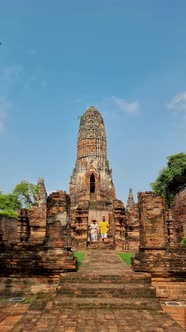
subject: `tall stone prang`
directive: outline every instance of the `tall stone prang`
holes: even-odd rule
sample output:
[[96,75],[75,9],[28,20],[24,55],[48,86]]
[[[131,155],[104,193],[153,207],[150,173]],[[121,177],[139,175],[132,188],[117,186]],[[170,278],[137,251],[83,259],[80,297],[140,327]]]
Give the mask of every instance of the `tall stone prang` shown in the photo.
[[128,196],[127,204],[126,208],[130,208],[134,206],[135,203],[134,202],[133,193],[131,188],[130,188]]
[[80,201],[89,201],[91,206],[91,202],[109,203],[116,199],[115,194],[115,190],[112,179],[112,174],[107,157],[107,144],[105,128],[103,119],[99,111],[91,105],[81,117],[78,135],[77,152],[77,157],[74,170],[70,182],[70,190],[71,206],[78,206]]

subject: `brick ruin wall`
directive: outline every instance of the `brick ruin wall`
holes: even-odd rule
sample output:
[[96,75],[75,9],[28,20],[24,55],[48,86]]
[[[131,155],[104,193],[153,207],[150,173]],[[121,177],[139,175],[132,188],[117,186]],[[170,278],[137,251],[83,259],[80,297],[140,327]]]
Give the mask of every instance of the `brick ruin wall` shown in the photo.
[[140,243],[139,250],[132,262],[132,267],[135,272],[149,272],[152,277],[152,285],[156,287],[156,292],[158,298],[171,300],[179,299],[186,301],[185,287],[186,275],[186,246],[182,246],[177,243],[177,246],[172,247],[169,242],[166,221],[166,216],[164,203],[161,197],[151,192],[138,193],[140,236]]
[[[19,294],[24,284],[24,291],[33,293],[49,291],[55,290],[59,280],[61,272],[76,271],[76,260],[73,256],[72,252],[68,246],[68,240],[70,228],[68,227],[69,215],[69,197],[65,192],[61,191],[56,193],[52,193],[48,198],[48,203],[39,207],[34,207],[29,211],[24,209],[20,211],[18,222],[16,243],[7,245],[2,241],[3,248],[0,252],[1,266],[0,274],[1,280],[1,284],[0,291],[13,294]],[[22,280],[23,284],[19,281]]]
[[30,210],[25,209],[21,209],[18,216],[17,223],[17,245],[21,245],[23,241],[24,242],[28,243],[31,245],[42,245],[43,242],[45,238],[46,232],[46,215],[47,211],[46,209],[46,205],[42,205],[41,207],[37,206],[33,206]]

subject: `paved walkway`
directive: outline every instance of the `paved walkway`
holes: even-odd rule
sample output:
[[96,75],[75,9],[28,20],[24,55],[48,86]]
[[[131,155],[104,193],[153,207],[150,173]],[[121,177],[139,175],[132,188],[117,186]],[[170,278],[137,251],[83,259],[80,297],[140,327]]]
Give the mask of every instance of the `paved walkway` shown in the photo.
[[167,313],[163,311],[155,296],[154,289],[151,287],[149,275],[144,273],[133,273],[127,265],[121,261],[116,252],[111,250],[104,251],[96,250],[89,250],[87,253],[83,263],[80,269],[77,273],[67,273],[62,275],[60,284],[55,295],[43,294],[39,295],[35,298],[27,297],[25,303],[11,303],[6,300],[0,302],[0,332],[80,332],[160,332],[179,332],[184,331],[184,325],[182,329]]

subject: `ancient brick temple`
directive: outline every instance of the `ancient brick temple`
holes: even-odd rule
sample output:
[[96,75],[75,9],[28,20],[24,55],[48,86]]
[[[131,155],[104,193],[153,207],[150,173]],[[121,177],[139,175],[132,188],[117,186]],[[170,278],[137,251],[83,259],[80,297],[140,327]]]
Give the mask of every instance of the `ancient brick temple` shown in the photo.
[[[109,162],[107,158],[107,144],[105,128],[103,118],[99,111],[94,107],[92,106],[82,115],[78,134],[77,151],[77,157],[75,165],[70,181],[71,217],[71,222],[74,230],[73,234],[73,238],[76,242],[76,245],[82,242],[86,245],[88,241],[88,226],[93,219],[95,219],[99,222],[104,215],[110,223],[110,235],[114,242],[115,236],[112,235],[123,236],[124,218],[124,207],[123,203],[117,200],[116,197],[115,190],[112,178],[112,171],[109,166]],[[118,230],[117,224],[119,224],[119,228]]]

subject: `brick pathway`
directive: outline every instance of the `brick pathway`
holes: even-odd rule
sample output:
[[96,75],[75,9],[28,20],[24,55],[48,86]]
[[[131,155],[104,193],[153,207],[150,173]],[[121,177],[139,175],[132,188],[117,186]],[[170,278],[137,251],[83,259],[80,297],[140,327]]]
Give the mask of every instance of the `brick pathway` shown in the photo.
[[116,252],[111,250],[89,250],[80,269],[77,273],[69,273],[61,275],[61,281],[56,294],[52,295],[46,294],[40,294],[36,298],[26,297],[26,302],[21,304],[17,303],[12,304],[5,300],[0,302],[0,332],[89,332],[128,332],[179,332],[184,331],[184,326],[182,328],[163,310],[155,297],[155,292],[150,283],[149,275],[144,273],[133,273],[127,265],[121,261]]

